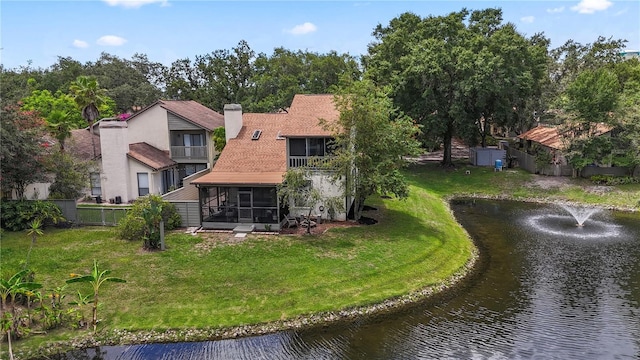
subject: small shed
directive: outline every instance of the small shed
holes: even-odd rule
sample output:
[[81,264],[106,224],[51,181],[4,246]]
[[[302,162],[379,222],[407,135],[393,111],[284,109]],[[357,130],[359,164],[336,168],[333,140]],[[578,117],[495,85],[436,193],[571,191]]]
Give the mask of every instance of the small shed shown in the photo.
[[502,164],[506,164],[507,155],[505,149],[501,149],[493,147],[489,148],[475,147],[469,149],[469,155],[470,163],[475,166],[494,166],[496,160],[501,160]]

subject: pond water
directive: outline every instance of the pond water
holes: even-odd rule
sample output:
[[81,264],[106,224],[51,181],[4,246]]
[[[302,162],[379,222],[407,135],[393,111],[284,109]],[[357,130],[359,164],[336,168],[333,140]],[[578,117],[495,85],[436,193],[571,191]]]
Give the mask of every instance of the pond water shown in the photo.
[[455,291],[402,311],[370,319],[362,319],[340,327],[302,332],[283,332],[270,335],[212,342],[105,347],[66,353],[61,359],[400,359],[640,359],[640,215],[598,210],[578,228],[573,217],[558,206],[477,200],[459,200],[452,204],[456,217],[478,243],[483,255],[478,271],[466,284]]

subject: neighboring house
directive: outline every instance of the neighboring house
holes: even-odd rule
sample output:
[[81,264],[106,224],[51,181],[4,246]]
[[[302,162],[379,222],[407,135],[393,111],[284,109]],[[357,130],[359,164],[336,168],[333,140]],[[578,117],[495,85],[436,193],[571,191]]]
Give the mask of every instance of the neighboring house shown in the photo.
[[[519,142],[519,149],[509,149],[509,155],[518,159],[519,166],[531,172],[540,173],[547,175],[564,176],[568,176],[573,174],[573,170],[565,156],[565,149],[569,140],[575,135],[569,130],[563,130],[558,126],[539,125],[518,136]],[[535,151],[545,151],[550,153],[551,162],[545,169],[539,169],[535,163]],[[610,136],[612,128],[604,124],[597,124],[593,131],[595,136]],[[612,164],[596,164],[600,166],[609,168]]]
[[[114,118],[101,120],[94,125],[94,137],[97,166],[91,176],[90,195],[113,203],[126,203],[148,194],[163,194],[182,186],[183,178],[211,167],[214,160],[215,152],[211,136],[214,129],[224,125],[224,119],[222,115],[194,101],[174,101],[160,100],[124,120]],[[75,155],[84,158],[93,158],[94,154],[92,147],[90,131],[86,129],[73,131],[71,146]]]
[[[552,154],[552,164],[559,165],[567,165],[567,160],[563,153],[565,147],[572,136],[570,131],[561,131],[559,126],[551,126],[539,125],[518,136],[522,148],[529,150],[536,146],[546,150]],[[603,124],[597,124],[594,130],[594,136],[600,136],[604,135],[609,136],[612,129],[610,126]]]
[[[246,225],[252,228],[279,230],[281,221],[290,213],[297,215],[303,213],[303,209],[297,209],[289,204],[280,204],[277,194],[277,186],[282,183],[284,175],[288,168],[306,166],[311,157],[320,158],[328,156],[328,144],[332,136],[331,132],[320,126],[319,121],[323,119],[328,122],[336,121],[340,116],[333,101],[333,95],[295,95],[291,106],[286,113],[260,114],[251,113],[243,114],[241,106],[236,104],[225,105],[224,115],[227,143],[211,172],[191,182],[200,189],[200,198],[202,227],[212,229],[233,229],[239,225]],[[311,185],[320,189],[325,197],[344,196],[340,186],[332,183],[329,175],[325,171],[315,170],[311,178]],[[351,205],[351,201],[345,197],[344,209],[335,214],[336,220],[346,220],[346,211]],[[311,213],[327,216],[323,204],[319,204]]]

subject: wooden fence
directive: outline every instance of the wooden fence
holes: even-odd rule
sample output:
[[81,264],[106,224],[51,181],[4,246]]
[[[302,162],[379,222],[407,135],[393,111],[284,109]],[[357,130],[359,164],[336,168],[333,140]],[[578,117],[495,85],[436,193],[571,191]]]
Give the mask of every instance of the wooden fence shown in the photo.
[[[510,147],[508,147],[507,150],[508,156],[512,159],[516,160],[517,166],[526,170],[531,173],[538,173],[543,175],[556,176],[573,176],[573,168],[568,165],[549,165],[543,169],[536,168],[535,160],[535,156],[523,152]],[[580,176],[584,178],[589,178],[594,175],[605,175],[620,176],[629,175],[630,169],[623,167],[602,167],[590,166],[584,168],[581,173]],[[640,176],[640,166],[637,172],[636,176]]]

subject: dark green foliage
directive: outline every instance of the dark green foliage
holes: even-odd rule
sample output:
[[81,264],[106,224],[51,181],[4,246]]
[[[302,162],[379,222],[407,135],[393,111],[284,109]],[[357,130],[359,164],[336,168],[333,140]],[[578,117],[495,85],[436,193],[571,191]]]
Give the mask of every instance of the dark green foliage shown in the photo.
[[45,146],[49,144],[42,142],[42,128],[43,120],[34,112],[22,111],[16,106],[8,106],[0,110],[1,123],[0,132],[0,186],[5,196],[10,197],[11,190],[15,191],[16,197],[22,199],[27,185],[45,180],[45,170],[41,160],[45,154]]
[[369,54],[364,60],[368,75],[379,86],[390,86],[393,104],[424,127],[420,139],[425,146],[432,147],[442,143],[444,148],[443,165],[452,166],[451,147],[453,137],[462,138],[471,144],[478,143],[485,145],[492,126],[526,130],[532,117],[526,115],[532,113],[533,101],[541,91],[542,82],[546,74],[545,69],[548,41],[539,34],[527,39],[509,23],[503,23],[501,9],[487,9],[472,12],[465,9],[445,16],[430,16],[423,18],[415,14],[405,13],[391,20],[387,27],[380,25],[373,31],[376,41],[369,46]]
[[213,133],[212,138],[216,152],[222,152],[222,151],[226,144],[226,133],[225,128],[221,126],[215,129],[214,129]]
[[600,185],[605,185],[609,186],[618,185],[633,184],[640,183],[640,179],[629,176],[624,176],[602,175],[594,175],[589,179],[594,183]]
[[164,226],[165,230],[172,230],[181,226],[181,218],[174,205],[164,200],[158,195],[148,195],[137,199],[125,217],[118,225],[119,236],[123,239],[136,241],[144,239],[145,247],[154,248],[159,247],[159,233],[157,230],[160,218],[164,221]]
[[69,155],[58,152],[52,155],[50,161],[50,171],[54,176],[54,180],[49,189],[50,193],[50,198],[55,199],[71,199],[75,200],[81,197],[84,191],[89,184],[89,167],[88,163],[76,159]]
[[0,203],[0,220],[2,229],[13,231],[21,231],[29,228],[32,221],[40,219],[44,226],[54,224],[64,220],[61,210],[56,204],[48,201],[41,201],[37,200],[31,201],[24,200],[18,201],[11,201],[5,200]]

